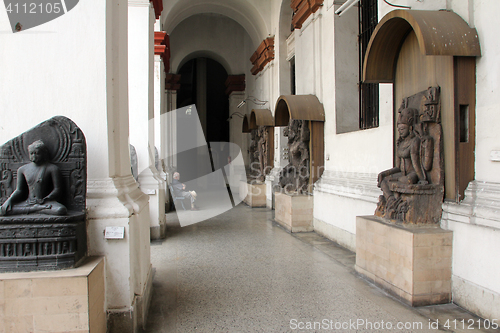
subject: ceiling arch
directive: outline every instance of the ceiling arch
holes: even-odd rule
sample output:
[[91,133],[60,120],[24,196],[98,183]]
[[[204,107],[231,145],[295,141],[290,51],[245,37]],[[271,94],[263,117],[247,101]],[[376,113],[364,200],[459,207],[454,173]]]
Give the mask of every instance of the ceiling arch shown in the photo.
[[256,7],[248,0],[177,0],[175,3],[170,5],[170,8],[165,8],[166,15],[162,23],[163,28],[167,33],[171,33],[179,23],[193,15],[207,13],[214,13],[223,15],[228,17],[239,23],[248,33],[252,41],[253,46],[256,48],[264,38],[268,36],[270,31],[265,19]]
[[177,73],[181,69],[184,64],[193,59],[200,58],[209,58],[217,62],[223,66],[227,73],[232,73],[231,67],[224,57],[214,52],[207,50],[200,50],[191,53],[187,55],[179,62],[175,64],[175,67],[172,67],[173,72]]
[[177,72],[182,64],[189,60],[198,57],[205,57],[213,59],[223,65],[229,75],[234,75],[244,73],[248,63],[248,48],[251,41],[250,37],[244,28],[237,22],[226,16],[212,13],[200,14],[193,15],[179,23],[170,34],[170,49],[171,55],[170,62],[172,72]]

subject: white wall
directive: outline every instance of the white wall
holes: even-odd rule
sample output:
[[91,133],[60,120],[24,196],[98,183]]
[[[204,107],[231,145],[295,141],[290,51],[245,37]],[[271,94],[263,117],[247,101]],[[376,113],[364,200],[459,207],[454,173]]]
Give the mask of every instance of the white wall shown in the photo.
[[464,200],[460,203],[444,203],[443,209],[442,227],[453,230],[454,234],[453,249],[453,280],[452,289],[454,302],[485,318],[500,320],[500,286],[497,279],[500,274],[500,259],[492,253],[498,253],[500,241],[500,218],[498,214],[500,207],[499,195],[500,191],[500,162],[495,162],[490,159],[490,152],[500,150],[500,133],[497,128],[500,121],[498,95],[500,91],[500,66],[497,61],[500,53],[500,45],[498,41],[498,29],[491,29],[497,26],[497,14],[500,9],[500,2],[493,0],[472,0],[466,1],[448,0],[448,8],[454,11],[477,30],[481,49],[481,57],[476,58],[476,136],[475,159],[475,181],[471,182],[466,190]]
[[492,29],[492,27],[498,27],[498,16],[497,14],[500,10],[500,2],[493,0],[475,0],[473,3],[474,12],[473,16],[474,25],[478,33],[482,56],[477,59],[476,76],[476,148],[475,152],[476,162],[476,180],[494,182],[500,182],[500,162],[494,162],[490,160],[490,155],[491,151],[500,151],[500,131],[498,131],[498,124],[500,124],[500,102],[498,98],[500,91],[500,66],[498,56],[500,53],[500,43],[498,43],[498,28]]
[[55,115],[64,115],[70,118],[81,128],[87,139],[88,159],[88,179],[103,178],[109,176],[108,157],[106,78],[106,2],[95,0],[90,0],[78,4],[75,8],[59,18],[34,28],[14,34],[11,31],[6,11],[0,9],[0,74],[0,109],[3,116],[0,126],[0,142],[2,143],[18,135],[41,122]]
[[143,0],[129,4],[128,9],[128,31],[129,59],[128,63],[129,79],[128,85],[129,93],[130,140],[130,142],[135,148],[137,153],[138,169],[139,174],[154,163],[154,154],[152,159],[150,158],[149,145],[150,141],[154,144],[154,139],[149,141],[149,134],[154,132],[154,126],[151,128],[149,120],[154,118],[154,84],[153,77],[154,73],[153,60],[153,32],[154,16],[152,7],[148,1]]

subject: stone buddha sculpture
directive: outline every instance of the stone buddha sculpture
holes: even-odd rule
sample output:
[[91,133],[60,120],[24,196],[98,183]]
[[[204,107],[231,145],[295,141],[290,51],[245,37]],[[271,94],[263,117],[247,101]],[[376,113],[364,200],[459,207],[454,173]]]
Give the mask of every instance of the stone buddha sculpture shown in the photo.
[[75,267],[87,255],[86,206],[87,163],[86,156],[86,141],[83,132],[72,120],[63,116],[56,116],[41,123],[6,142],[0,148],[0,272],[12,272],[63,269]]
[[49,152],[43,141],[39,140],[28,146],[29,157],[31,162],[20,167],[17,172],[17,188],[4,203],[0,208],[0,215],[14,215],[35,213],[53,215],[65,215],[67,212],[66,206],[57,201],[62,194],[63,188],[59,168],[55,165],[49,162]]

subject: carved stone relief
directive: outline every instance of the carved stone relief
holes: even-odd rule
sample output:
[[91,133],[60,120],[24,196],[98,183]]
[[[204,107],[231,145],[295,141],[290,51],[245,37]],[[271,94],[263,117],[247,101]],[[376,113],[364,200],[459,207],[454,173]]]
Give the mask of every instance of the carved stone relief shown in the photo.
[[46,121],[6,143],[0,147],[0,271],[21,271],[68,268],[73,266],[86,254],[86,235],[85,220],[87,175],[86,170],[86,144],[84,136],[80,129],[68,118],[58,116]]
[[444,179],[442,134],[440,108],[440,87],[430,87],[429,89],[408,97],[404,99],[398,111],[397,126],[399,137],[396,142],[395,155],[395,167],[381,172],[378,176],[378,185],[382,190],[383,194],[379,199],[375,215],[409,224],[432,224],[439,223],[444,190]]
[[268,156],[269,144],[268,131],[265,126],[260,126],[256,129],[251,131],[251,142],[249,147],[250,165],[249,170],[247,174],[247,178],[252,181],[264,182],[268,169],[269,162],[267,160]]
[[303,194],[308,193],[310,156],[309,147],[310,135],[309,126],[309,122],[305,120],[290,120],[289,124],[284,133],[288,138],[289,158],[289,164],[283,168],[280,174],[280,186],[284,189],[286,193],[296,193]]

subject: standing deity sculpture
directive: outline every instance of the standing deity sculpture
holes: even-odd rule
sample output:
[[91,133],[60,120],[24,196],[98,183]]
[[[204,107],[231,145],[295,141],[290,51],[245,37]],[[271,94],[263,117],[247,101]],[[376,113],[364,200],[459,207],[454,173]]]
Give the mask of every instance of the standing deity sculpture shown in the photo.
[[268,153],[268,134],[267,130],[265,126],[259,126],[259,128],[251,131],[251,141],[249,149],[250,163],[250,170],[247,175],[248,178],[254,181],[263,182],[265,181],[266,172],[268,163],[267,159]]
[[266,172],[268,163],[267,159],[268,151],[268,134],[267,130],[265,126],[259,126],[258,131],[258,151],[259,167],[259,171],[258,180],[262,182],[265,181]]
[[285,132],[285,136],[288,136],[289,160],[289,164],[282,169],[280,176],[280,186],[288,193],[296,193],[303,194],[308,193],[309,178],[310,174],[309,170],[310,156],[309,149],[310,133],[307,120],[290,120],[289,124]]

